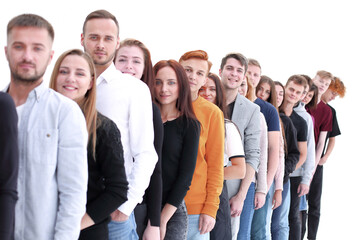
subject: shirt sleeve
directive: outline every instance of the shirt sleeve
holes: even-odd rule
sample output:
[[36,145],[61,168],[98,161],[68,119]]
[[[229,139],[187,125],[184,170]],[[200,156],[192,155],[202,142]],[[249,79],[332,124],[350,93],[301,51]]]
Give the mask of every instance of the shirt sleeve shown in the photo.
[[125,173],[123,149],[121,141],[120,132],[114,122],[108,119],[102,119],[101,124],[97,130],[96,155],[96,159],[91,161],[96,161],[101,175],[104,180],[104,189],[97,198],[86,205],[87,213],[95,223],[99,223],[105,219],[117,208],[124,202],[127,200],[127,196],[128,184]]
[[283,190],[283,186],[284,168],[284,141],[282,131],[284,130],[281,128],[280,140],[279,157],[279,162],[277,170],[275,174],[274,181],[275,179],[275,190]]
[[332,113],[332,128],[331,132],[328,133],[328,136],[329,138],[339,136],[337,135],[341,135],[340,129],[338,123],[336,115],[336,113],[335,109],[331,107]]
[[269,120],[267,121],[268,127],[268,132],[273,131],[280,131],[279,116],[279,115],[277,111],[274,106],[270,105],[268,113],[268,116]]
[[57,162],[57,178],[59,202],[55,228],[55,234],[54,239],[77,239],[80,231],[80,227],[81,219],[85,212],[87,184],[88,184],[87,149],[88,136],[86,128],[86,123],[82,111],[73,101],[72,104],[68,104],[59,109],[60,113],[59,126],[58,133],[59,131]]
[[207,178],[206,193],[207,191],[206,200],[203,208],[200,212],[216,218],[217,211],[219,206],[219,197],[221,193],[223,188],[224,172],[224,142],[225,136],[224,119],[223,114],[220,110],[212,112],[210,121],[209,130],[206,144],[205,153],[205,159],[207,163]]
[[180,160],[177,179],[176,179],[170,192],[167,198],[167,202],[172,205],[178,208],[180,204],[184,198],[188,190],[192,180],[196,164],[198,149],[200,134],[200,128],[199,123],[190,120],[186,127],[184,131],[182,151],[180,158]]
[[[118,209],[126,215],[130,215],[138,203],[142,201],[144,193],[149,184],[151,176],[155,168],[158,158],[153,144],[154,140],[152,106],[151,96],[147,85],[136,85],[135,94],[139,96],[132,98],[129,115],[129,127],[130,149],[134,162],[129,180],[128,200],[118,208]],[[142,86],[139,89],[138,86]]]
[[18,198],[17,191],[17,183],[19,159],[18,160],[17,123],[18,122],[15,104],[10,96],[4,93],[0,93],[0,239],[7,240],[11,239],[14,232],[15,206]]
[[258,172],[256,174],[256,192],[267,193],[267,172],[268,152],[268,137],[267,133],[268,133],[266,121],[263,115],[261,114],[261,125],[260,146],[260,160]]
[[284,128],[285,128],[285,132],[287,149],[287,153],[285,159],[285,172],[284,174],[285,178],[288,178],[290,173],[292,173],[295,169],[296,165],[298,162],[300,153],[298,149],[297,138],[297,133],[295,128],[293,124],[289,118],[285,116],[288,119],[285,121],[283,121],[285,125]]
[[260,115],[260,111],[258,106],[256,106],[256,108],[253,112],[250,118],[249,122],[244,131],[244,147],[245,157],[246,163],[250,165],[257,172],[258,170],[260,154],[260,138],[261,132]]
[[229,120],[228,119],[225,123],[225,128],[226,130],[225,135],[226,141],[225,151],[229,161],[234,157],[244,157],[244,150],[240,134],[235,124]]
[[163,124],[161,118],[160,112],[157,106],[153,103],[153,114],[154,136],[154,145],[156,152],[158,156],[158,160],[152,175],[151,180],[149,186],[146,191],[147,216],[148,219],[150,220],[151,226],[160,226],[160,219],[162,200],[162,169],[161,164],[162,160],[161,158],[162,154],[163,134]]
[[315,153],[316,155],[315,145],[314,128],[312,119],[309,115],[307,122],[308,129],[307,134],[307,158],[303,165],[303,172],[302,179],[301,183],[305,184],[309,186],[310,184],[311,178],[315,169]]

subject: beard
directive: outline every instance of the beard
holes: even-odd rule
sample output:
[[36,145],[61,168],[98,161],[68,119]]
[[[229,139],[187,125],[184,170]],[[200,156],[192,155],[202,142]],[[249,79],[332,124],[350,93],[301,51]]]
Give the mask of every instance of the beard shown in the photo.
[[104,66],[111,63],[113,60],[115,56],[115,53],[110,55],[104,60],[102,60],[94,58],[93,59],[94,64],[98,66]]
[[41,72],[42,73],[35,72],[35,74],[29,75],[28,76],[24,74],[18,73],[17,71],[13,71],[11,68],[11,74],[12,78],[14,81],[24,83],[30,85],[36,82],[41,79],[44,75],[45,71]]

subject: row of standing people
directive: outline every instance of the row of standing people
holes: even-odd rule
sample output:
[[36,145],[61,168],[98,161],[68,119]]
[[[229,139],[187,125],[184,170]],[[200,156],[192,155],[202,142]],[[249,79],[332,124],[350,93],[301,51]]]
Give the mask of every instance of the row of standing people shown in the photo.
[[[254,59],[249,61],[241,54],[229,54],[221,60],[220,77],[209,72],[212,65],[206,52],[200,50],[187,52],[178,60],[160,61],[152,67],[150,52],[140,41],[129,39],[119,45],[117,20],[108,11],[100,10],[87,15],[80,40],[86,52],[76,49],[67,51],[57,59],[50,82],[50,88],[77,102],[76,106],[53,91],[45,88],[42,83],[45,70],[52,57],[51,45],[54,37],[53,29],[46,20],[34,15],[21,15],[9,22],[6,52],[11,72],[11,81],[6,91],[14,98],[19,118],[19,174],[17,190],[19,194],[15,217],[15,239],[33,238],[37,239],[60,238],[66,236],[71,239],[112,239],[223,239],[258,239],[269,234],[270,214],[273,206],[272,225],[271,230],[280,232],[289,205],[281,204],[282,200],[289,199],[289,173],[295,184],[291,196],[298,188],[299,196],[304,196],[308,191],[311,178],[302,177],[301,166],[309,163],[306,152],[309,144],[307,131],[297,136],[295,125],[289,117],[294,106],[304,94],[307,83],[300,83],[302,76],[295,76],[286,83],[286,97],[292,89],[291,84],[303,86],[303,91],[283,101],[290,111],[286,113],[287,107],[279,108],[285,113],[278,115],[275,102],[267,103],[268,98],[260,97],[261,87],[256,92],[259,98],[255,98],[255,88],[249,101],[239,93],[245,78],[257,86],[260,66]],[[292,227],[291,213],[299,212],[299,200],[292,212],[293,199],[290,203],[289,224]],[[45,208],[35,200],[39,197],[45,202],[58,197]],[[40,67],[40,73],[31,69],[34,64]],[[24,141],[32,138],[31,145],[25,145]],[[48,195],[42,196],[38,191],[43,191]],[[82,229],[79,237],[76,229]],[[297,168],[298,176],[292,173]],[[30,40],[23,38],[31,35]]]

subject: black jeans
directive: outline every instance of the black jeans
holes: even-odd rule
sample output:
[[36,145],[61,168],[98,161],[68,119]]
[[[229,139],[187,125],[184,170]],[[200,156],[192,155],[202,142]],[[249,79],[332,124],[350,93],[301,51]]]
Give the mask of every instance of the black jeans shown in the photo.
[[308,232],[308,239],[316,239],[320,218],[321,197],[322,193],[323,175],[323,166],[318,165],[315,173],[312,180],[309,193],[308,196],[308,228],[307,226]]
[[141,239],[143,238],[143,234],[147,226],[148,221],[147,216],[147,204],[145,203],[140,203],[142,204],[137,204],[137,205],[134,210],[136,225],[136,231],[139,237],[139,239]]
[[297,192],[299,186],[303,177],[299,176],[297,177],[290,177],[290,186],[291,198],[289,214],[289,225],[290,229],[289,234],[289,239],[292,240],[300,240],[301,238],[301,226],[300,213],[299,209],[300,199]]
[[223,188],[222,192],[219,198],[220,198],[220,202],[216,217],[216,222],[214,227],[210,233],[210,239],[213,240],[231,240],[232,236],[231,229],[231,221],[230,208],[228,192],[226,184],[224,180]]
[[170,219],[167,224],[166,234],[165,236],[165,240],[185,240],[187,239],[188,221],[188,215],[186,207],[184,200],[183,200],[181,204],[178,207],[176,211]]

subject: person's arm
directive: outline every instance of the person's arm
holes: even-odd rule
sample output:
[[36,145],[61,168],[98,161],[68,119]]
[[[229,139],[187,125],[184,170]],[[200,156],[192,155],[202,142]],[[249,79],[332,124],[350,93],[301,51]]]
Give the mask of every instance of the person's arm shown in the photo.
[[245,176],[240,185],[240,187],[237,194],[231,198],[230,198],[229,202],[230,204],[231,216],[233,217],[240,216],[241,213],[243,208],[244,201],[246,197],[249,187],[255,175],[255,170],[251,165],[247,163],[246,166],[246,172]]
[[224,174],[224,144],[225,134],[224,119],[223,114],[218,108],[217,111],[213,111],[210,121],[208,132],[207,140],[205,150],[205,159],[207,163],[207,178],[206,191],[207,193],[205,203],[200,215],[199,225],[199,229],[201,234],[206,233],[212,230],[214,226],[217,212],[219,205],[219,197],[221,193],[223,188]]
[[236,195],[229,200],[231,209],[231,214],[233,217],[240,216],[243,208],[243,204],[250,185],[253,180],[255,173],[257,170],[259,165],[260,149],[260,134],[261,136],[260,112],[258,106],[250,117],[249,123],[246,127],[244,131],[244,149],[246,164],[246,173],[244,178],[241,182],[240,187]]
[[310,182],[312,174],[315,168],[315,142],[314,133],[313,122],[311,116],[309,116],[307,122],[308,129],[307,136],[307,156],[306,160],[302,166],[303,170],[302,179],[297,191],[299,196],[306,195],[309,191]]
[[199,142],[200,134],[200,126],[198,122],[190,120],[187,127],[184,124],[184,133],[182,145],[182,150],[179,161],[178,169],[176,170],[178,174],[173,186],[166,199],[166,202],[176,207],[177,208],[183,200],[191,184],[196,164],[198,151]]
[[54,239],[77,239],[79,235],[81,219],[85,212],[87,185],[88,174],[87,161],[87,142],[88,136],[86,128],[86,123],[81,109],[74,103],[64,106],[60,110],[58,131],[57,168],[57,174],[56,174],[58,190],[58,208],[56,220]]
[[161,234],[159,229],[160,223],[162,195],[162,168],[161,163],[162,161],[161,156],[162,152],[163,136],[163,123],[161,119],[160,111],[157,106],[153,103],[153,114],[154,136],[154,145],[158,158],[155,168],[152,174],[151,179],[149,186],[146,190],[145,196],[146,194],[147,216],[148,222],[143,235],[143,239],[154,239]]
[[246,169],[245,158],[243,157],[231,157],[230,160],[232,165],[224,168],[224,180],[238,179],[242,179],[245,177]]
[[[324,148],[325,140],[327,135],[327,131],[321,131],[319,135],[318,141],[316,147],[316,155],[315,166],[317,166],[319,164],[322,154]],[[316,170],[316,167],[315,168]],[[314,172],[313,173],[314,175]]]
[[280,145],[279,146],[279,162],[277,170],[274,178],[275,190],[274,195],[272,201],[272,208],[273,210],[280,206],[282,202],[283,181],[284,175],[284,141],[282,133],[283,129],[281,129],[279,140]]
[[171,217],[173,216],[177,209],[178,208],[170,204],[166,203],[163,208],[161,213],[161,217],[160,234],[160,239],[163,240],[165,237],[166,232],[167,224]]
[[268,157],[267,176],[267,185],[268,189],[270,188],[273,182],[276,172],[278,168],[279,160],[278,162],[279,156],[279,142],[280,132],[278,131],[272,131],[268,132]]
[[17,135],[18,135],[17,124],[18,119],[17,118],[16,108],[14,103],[10,96],[4,93],[0,93],[0,239],[4,240],[8,240],[12,239],[14,231],[15,207],[18,198],[17,189],[17,182],[19,161]]
[[148,88],[145,84],[141,83],[141,85],[136,85],[136,93],[139,96],[131,98],[129,113],[129,126],[130,148],[131,154],[134,160],[133,167],[131,173],[134,176],[129,178],[128,200],[119,207],[117,213],[120,216],[115,216],[115,219],[119,219],[126,220],[139,202],[141,201],[146,189],[149,185],[150,179],[158,159],[153,143],[154,137],[153,128],[152,105],[150,93]]
[[264,205],[266,196],[268,189],[267,180],[268,154],[268,127],[266,123],[266,121],[262,114],[261,115],[261,121],[262,125],[261,126],[260,147],[260,160],[258,172],[256,174],[256,185],[254,201],[255,210],[259,209],[260,208]]
[[225,138],[225,152],[231,162],[231,166],[224,167],[224,180],[238,179],[242,179],[245,177],[246,169],[245,161],[244,150],[240,134],[235,124],[229,120],[225,120],[225,131],[226,129]]
[[318,164],[320,165],[324,165],[327,161],[333,150],[335,145],[335,137],[330,137],[328,140],[328,142],[326,150],[324,155],[320,160]]
[[297,162],[295,170],[299,168],[303,165],[306,160],[307,156],[307,141],[299,141],[297,142],[298,146],[298,147],[300,154],[298,164]]
[[[90,159],[93,157],[91,152],[88,156],[90,161],[95,161],[100,172],[103,179],[104,177],[104,189],[97,198],[86,204],[86,213],[82,220],[82,224],[81,228],[88,227],[89,223],[93,225],[92,223],[98,223],[109,217],[110,214],[123,203],[127,200],[127,196],[128,184],[125,171],[124,163],[123,146],[122,147],[120,132],[114,122],[106,118],[102,117],[101,120],[101,124],[97,131],[96,152],[95,159]],[[92,151],[92,144],[90,142],[88,151]]]

